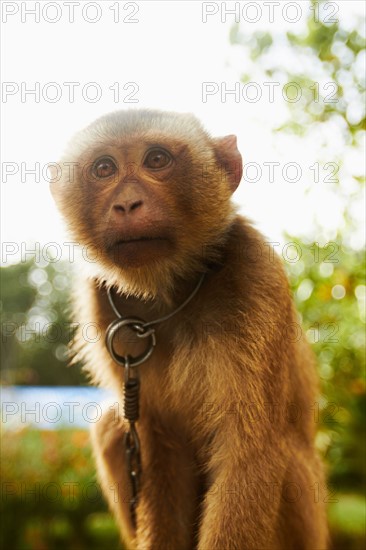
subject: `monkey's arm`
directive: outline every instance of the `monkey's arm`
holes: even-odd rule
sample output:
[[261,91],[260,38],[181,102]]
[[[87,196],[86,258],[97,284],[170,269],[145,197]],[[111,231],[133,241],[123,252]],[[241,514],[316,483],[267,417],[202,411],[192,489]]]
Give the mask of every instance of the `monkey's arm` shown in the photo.
[[179,436],[180,430],[167,430],[153,417],[139,428],[141,439],[142,461],[143,465],[142,486],[138,508],[138,523],[136,541],[137,549],[185,550],[194,548],[195,525],[197,521],[199,503],[197,497],[199,478],[192,457],[192,450]]
[[[328,537],[326,525],[324,483],[321,466],[311,449],[305,449],[294,439],[276,442],[271,438],[266,442],[235,449],[229,430],[226,437],[227,442],[222,441],[211,467],[211,485],[206,495],[199,539],[198,550],[299,550],[326,550]],[[225,432],[234,427],[228,423],[225,427]],[[315,495],[316,488],[320,490],[321,494],[320,498]],[[289,446],[287,452],[281,446]]]
[[113,511],[121,532],[123,540],[129,549],[135,548],[133,541],[135,537],[135,531],[131,521],[129,506],[131,495],[130,484],[127,473],[127,468],[125,460],[125,449],[123,441],[125,430],[125,422],[120,418],[116,409],[111,407],[103,413],[101,418],[92,426],[91,436],[95,458],[98,469],[98,477],[105,497],[111,510]]
[[190,449],[177,440],[174,434],[167,439],[168,434],[161,431],[157,420],[139,426],[143,457],[143,474],[142,479],[143,489],[139,495],[137,532],[132,525],[129,504],[131,497],[130,483],[128,478],[123,439],[126,424],[110,408],[95,426],[92,432],[93,447],[98,467],[99,479],[109,505],[115,516],[121,532],[123,541],[128,549],[162,549],[187,550],[193,547],[194,525],[198,512],[197,489],[198,477],[194,467]]
[[[238,372],[232,373],[227,361],[222,364],[222,379],[217,384],[220,388],[220,413],[215,422],[215,434],[213,438],[208,468],[209,478],[209,487],[205,498],[198,546],[199,550],[243,550],[261,549],[281,550],[275,540],[276,522],[279,512],[282,486],[288,461],[288,445],[284,433],[283,401],[286,397],[284,387],[282,393],[278,391],[282,385],[281,372],[273,382],[273,395],[267,398],[266,383],[262,381],[260,367],[251,365],[239,380]],[[238,360],[233,369],[239,369]]]
[[[199,539],[199,550],[243,550],[265,549],[276,550],[283,550],[275,536],[277,520],[279,513],[282,486],[286,468],[285,453],[273,441],[250,443],[232,422],[227,422],[224,427],[222,440],[217,442],[210,470],[211,485],[206,495]],[[243,445],[238,444],[241,436]]]

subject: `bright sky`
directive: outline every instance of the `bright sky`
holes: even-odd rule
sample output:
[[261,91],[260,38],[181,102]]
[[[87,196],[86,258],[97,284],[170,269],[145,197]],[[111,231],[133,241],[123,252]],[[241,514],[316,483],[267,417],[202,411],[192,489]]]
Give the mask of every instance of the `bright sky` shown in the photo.
[[[325,171],[324,164],[335,162],[344,149],[340,128],[329,128],[328,147],[320,147],[321,136],[312,136],[307,139],[273,135],[272,128],[286,120],[288,107],[281,94],[282,85],[274,90],[274,102],[269,101],[269,88],[263,85],[263,78],[256,78],[256,67],[245,55],[243,48],[229,45],[229,32],[236,15],[221,12],[221,5],[232,10],[236,2],[163,1],[123,2],[81,2],[39,2],[39,22],[29,10],[35,9],[36,2],[2,2],[2,140],[1,235],[3,243],[14,243],[14,254],[6,256],[5,264],[20,259],[20,247],[32,242],[62,243],[68,240],[45,179],[47,163],[57,161],[66,142],[74,132],[102,114],[116,109],[147,107],[196,113],[213,135],[237,134],[239,146],[247,165],[243,180],[234,198],[242,210],[273,241],[284,242],[283,231],[304,235],[312,231],[314,214],[328,227],[330,239],[340,221],[341,204],[332,192],[332,183],[324,183],[324,178],[332,173],[332,164]],[[285,29],[301,34],[309,7],[307,0],[271,6],[266,2],[239,2],[240,27],[245,31],[268,30],[275,34]],[[347,28],[354,28],[365,9],[363,1],[328,2],[330,9],[320,17],[337,17]],[[244,73],[259,83],[262,98],[256,102],[250,101],[257,88],[248,89],[249,101],[242,97],[236,103],[234,93],[221,98],[220,91],[234,89]],[[352,191],[351,173],[363,173],[363,156],[354,152],[346,155],[342,175]],[[299,60],[291,60],[285,45],[277,51],[283,63],[297,65]],[[280,162],[274,173],[274,181],[269,181],[272,162]],[[290,163],[298,163],[303,176],[296,183],[296,167]],[[39,181],[35,181],[35,175],[25,172],[39,166]],[[316,67],[307,67],[317,80],[322,84]],[[39,98],[25,92],[39,87]],[[256,183],[257,168],[258,164],[263,174]],[[320,182],[314,181],[318,161]],[[361,235],[355,235],[355,246],[360,244]],[[310,186],[313,192],[305,196],[303,191]],[[70,97],[71,83],[74,83],[74,98]],[[128,98],[138,101],[128,104]],[[355,216],[364,216],[355,210]],[[100,98],[93,101],[97,92]]]

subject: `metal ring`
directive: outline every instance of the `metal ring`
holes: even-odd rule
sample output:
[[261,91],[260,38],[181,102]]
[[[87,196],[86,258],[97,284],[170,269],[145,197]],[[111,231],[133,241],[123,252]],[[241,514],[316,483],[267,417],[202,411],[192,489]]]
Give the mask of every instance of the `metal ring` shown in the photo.
[[[119,355],[115,351],[113,345],[114,338],[119,329],[126,326],[137,332],[137,336],[141,336],[144,331],[145,333],[144,322],[140,319],[136,317],[132,317],[130,318],[118,318],[109,325],[106,331],[106,345],[109,352],[113,359],[122,366],[126,366],[126,356]],[[150,340],[147,350],[141,354],[135,357],[128,356],[129,364],[130,367],[134,367],[143,363],[149,358],[153,351],[156,344],[156,338],[155,333],[149,331],[148,336]]]

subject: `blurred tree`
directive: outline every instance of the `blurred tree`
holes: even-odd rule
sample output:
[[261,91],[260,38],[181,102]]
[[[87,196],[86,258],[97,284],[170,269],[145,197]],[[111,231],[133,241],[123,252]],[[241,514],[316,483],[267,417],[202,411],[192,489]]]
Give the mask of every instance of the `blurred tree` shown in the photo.
[[329,243],[320,249],[316,244],[305,248],[302,242],[290,238],[303,253],[299,261],[287,264],[287,269],[302,324],[317,356],[319,372],[322,382],[322,395],[319,402],[313,405],[314,421],[319,424],[318,445],[331,464],[330,481],[336,487],[343,486],[356,490],[366,482],[364,462],[360,446],[364,440],[366,419],[365,414],[365,383],[363,375],[365,348],[365,308],[366,288],[364,284],[365,256],[362,251],[352,252],[334,243]]
[[67,313],[67,306],[70,290],[69,284],[70,274],[67,262],[41,262],[37,264],[32,260],[0,269],[2,287],[1,306],[1,355],[2,369],[1,380],[3,384],[34,385],[78,385],[87,382],[78,365],[66,368],[68,361],[68,343],[72,336],[74,328]]
[[95,479],[95,468],[88,433],[84,431],[67,429],[52,431],[43,431],[24,428],[18,431],[6,431],[3,435],[3,448],[1,465],[2,495],[0,506],[1,519],[0,546],[4,549],[45,550],[50,549],[91,549],[110,548],[122,550],[116,525],[110,516],[100,488]]

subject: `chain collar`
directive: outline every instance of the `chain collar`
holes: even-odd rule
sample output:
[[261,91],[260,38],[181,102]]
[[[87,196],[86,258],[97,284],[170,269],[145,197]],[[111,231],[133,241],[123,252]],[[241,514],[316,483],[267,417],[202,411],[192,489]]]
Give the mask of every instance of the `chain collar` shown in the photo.
[[120,355],[115,352],[113,344],[116,333],[124,326],[126,326],[133,330],[139,338],[149,338],[149,344],[146,350],[138,356],[134,357],[129,357],[129,366],[134,367],[139,365],[146,361],[151,356],[156,344],[155,328],[152,327],[171,318],[179,312],[192,300],[199,290],[205,277],[204,273],[193,291],[181,305],[172,312],[162,317],[152,321],[146,322],[137,317],[122,317],[122,315],[116,306],[113,296],[113,287],[107,290],[108,299],[113,310],[117,317],[108,327],[106,333],[106,345],[108,350],[114,361],[123,366],[126,366],[126,357]]

